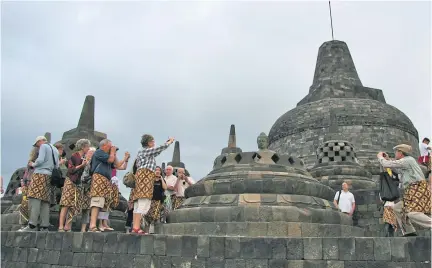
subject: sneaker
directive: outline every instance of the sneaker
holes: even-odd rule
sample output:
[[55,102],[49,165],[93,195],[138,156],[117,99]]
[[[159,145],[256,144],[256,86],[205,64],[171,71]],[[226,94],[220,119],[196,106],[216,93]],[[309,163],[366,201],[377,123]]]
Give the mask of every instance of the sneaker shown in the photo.
[[22,228],[16,231],[20,232],[35,232],[38,230],[35,228],[31,228],[30,226],[26,226]]

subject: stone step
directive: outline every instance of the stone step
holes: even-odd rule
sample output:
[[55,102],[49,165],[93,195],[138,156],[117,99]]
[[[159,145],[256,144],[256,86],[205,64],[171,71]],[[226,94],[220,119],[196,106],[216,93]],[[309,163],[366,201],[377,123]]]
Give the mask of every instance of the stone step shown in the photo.
[[397,238],[342,237],[326,238],[309,237],[297,238],[268,237],[264,238],[211,236],[147,235],[143,236],[114,233],[70,233],[48,232],[1,232],[1,241],[2,261],[13,267],[25,267],[37,264],[42,267],[49,267],[53,265],[79,267],[174,267],[261,267],[265,268],[290,267],[299,267],[303,268],[316,267],[330,268],[341,267],[375,267],[379,268],[396,267],[430,267],[431,255],[431,238],[421,237]]
[[157,224],[155,227],[155,233],[177,235],[214,235],[233,236],[270,237],[337,237],[341,236],[346,237],[361,237],[365,236],[364,231],[362,228],[347,225],[329,224],[304,223],[296,222],[210,222],[199,222],[191,223],[187,222],[185,223],[179,223]]

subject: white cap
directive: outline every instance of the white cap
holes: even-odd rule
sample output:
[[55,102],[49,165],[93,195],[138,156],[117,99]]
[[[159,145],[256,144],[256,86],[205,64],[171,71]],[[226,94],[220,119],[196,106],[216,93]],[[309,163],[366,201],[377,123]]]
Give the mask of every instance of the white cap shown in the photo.
[[42,140],[47,141],[47,138],[44,136],[38,136],[35,141],[33,145],[34,146],[36,146],[37,143]]

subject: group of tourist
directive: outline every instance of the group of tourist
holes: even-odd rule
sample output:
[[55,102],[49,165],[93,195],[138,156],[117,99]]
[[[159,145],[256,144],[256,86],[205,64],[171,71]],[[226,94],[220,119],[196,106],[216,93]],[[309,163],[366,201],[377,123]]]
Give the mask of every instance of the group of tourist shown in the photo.
[[[44,136],[38,136],[34,143],[19,193],[23,195],[20,209],[21,223],[26,225],[20,231],[40,230],[46,230],[50,227],[49,216],[50,205],[57,203],[61,206],[58,231],[63,232],[71,231],[73,218],[81,214],[81,231],[85,232],[88,224],[88,231],[97,232],[114,230],[108,224],[109,212],[119,205],[119,188],[116,170],[126,170],[131,156],[127,151],[121,161],[117,157],[117,149],[108,138],[101,141],[98,148],[91,147],[91,141],[82,138],[76,142],[73,155],[66,161],[63,144],[50,145]],[[174,138],[170,138],[162,146],[156,146],[153,136],[146,134],[141,139],[141,147],[132,168],[135,184],[130,193],[127,212],[126,233],[145,234],[150,232],[154,223],[159,222],[165,223],[170,212],[178,208],[185,199],[185,190],[195,182],[187,175],[184,168],[178,168],[176,177],[173,166],[168,165],[164,171],[157,165],[156,157],[165,150],[174,142]],[[384,202],[384,221],[390,237],[399,226],[404,236],[417,235],[412,223],[431,229],[430,205],[431,189],[419,165],[426,165],[430,171],[429,139],[424,138],[421,147],[421,155],[417,161],[411,156],[412,150],[411,146],[403,144],[394,147],[395,159],[390,159],[388,154],[381,152],[377,154],[378,161],[384,170],[390,177],[400,181],[400,186],[405,192],[398,202]],[[341,212],[352,216],[355,210],[355,197],[349,190],[349,185],[344,181],[341,190],[337,192],[334,198],[334,204]],[[50,184],[50,177],[54,169],[63,165],[67,166],[66,178],[61,189],[61,198],[57,201],[54,194],[56,187]]]
[[[74,147],[75,151],[67,161],[62,144],[50,145],[45,136],[38,136],[33,145],[27,167],[18,192],[23,196],[20,207],[20,223],[24,226],[19,231],[47,231],[50,226],[49,217],[50,205],[59,204],[61,208],[59,215],[58,232],[70,232],[72,228],[72,222],[76,216],[81,215],[81,231],[85,232],[88,224],[88,231],[93,232],[114,231],[108,224],[109,212],[120,204],[119,182],[115,171],[127,169],[130,155],[127,151],[121,161],[117,157],[117,147],[108,139],[102,140],[99,144],[99,148],[91,147],[91,142],[85,138],[77,141]],[[195,182],[191,178],[186,176],[183,168],[177,169],[177,177],[173,175],[173,166],[167,166],[165,179],[162,177],[163,171],[156,164],[156,157],[173,143],[173,137],[160,146],[156,148],[154,138],[148,134],[142,136],[141,143],[142,147],[139,152],[132,168],[136,178],[135,186],[131,191],[129,199],[126,225],[132,228],[131,233],[146,234],[142,227],[146,226],[150,227],[155,222],[166,222],[166,217],[170,211],[178,208],[184,200],[184,190]],[[54,193],[59,186],[52,185],[50,178],[54,170],[62,166],[67,169],[65,179],[61,189],[61,197],[57,201]]]

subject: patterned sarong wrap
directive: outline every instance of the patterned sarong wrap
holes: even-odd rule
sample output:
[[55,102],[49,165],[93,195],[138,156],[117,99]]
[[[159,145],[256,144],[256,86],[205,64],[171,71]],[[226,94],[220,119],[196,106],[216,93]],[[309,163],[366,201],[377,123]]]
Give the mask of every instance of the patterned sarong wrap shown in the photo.
[[397,221],[396,216],[392,207],[386,206],[384,208],[383,216],[383,220],[384,222],[389,224],[393,227],[396,232],[398,224]]
[[22,195],[22,199],[19,207],[19,211],[21,219],[21,221],[20,223],[24,225],[25,224],[28,222],[30,214],[29,209],[28,197],[27,196],[28,192],[28,188],[27,186],[23,186],[21,187]]
[[417,182],[412,183],[405,189],[403,199],[403,215],[402,219],[404,223],[406,222],[407,214],[411,212],[419,212],[430,215],[431,213],[431,194],[429,186],[425,179]]
[[185,199],[185,197],[183,197],[173,196],[175,195],[171,196],[172,200],[172,210],[175,210],[179,208]]
[[111,184],[109,180],[104,176],[100,174],[96,173],[95,172],[92,176],[90,191],[90,196],[93,197],[102,197],[107,198],[110,192]]
[[64,207],[68,207],[68,211],[66,220],[66,224],[72,222],[73,218],[80,214],[81,210],[82,202],[81,200],[82,196],[81,191],[78,186],[73,183],[69,178],[66,178],[64,185],[62,189],[62,193],[60,201],[60,205]]
[[151,205],[149,210],[145,216],[144,216],[146,221],[149,223],[152,223],[158,221],[160,218],[161,213],[162,205],[161,201],[157,200],[151,200]]
[[154,172],[150,170],[145,168],[140,168],[142,169],[138,169],[135,175],[136,177],[136,185],[133,191],[133,200],[136,201],[136,200],[144,198],[151,199],[153,195],[155,174]]
[[81,209],[84,210],[89,210],[91,201],[90,190],[91,185],[86,183],[84,183],[80,185],[79,189],[81,193]]
[[29,183],[28,189],[28,193],[27,197],[29,198],[33,198],[41,200],[46,202],[50,202],[51,194],[50,176],[49,175],[43,174],[33,173],[30,184]]
[[120,199],[119,194],[119,190],[117,186],[117,185],[109,183],[110,184],[108,187],[108,195],[105,200],[105,206],[107,209],[107,211],[111,211],[111,210],[116,208],[119,204]]

